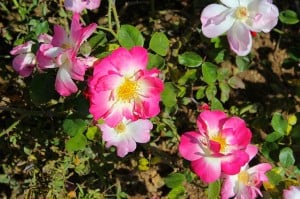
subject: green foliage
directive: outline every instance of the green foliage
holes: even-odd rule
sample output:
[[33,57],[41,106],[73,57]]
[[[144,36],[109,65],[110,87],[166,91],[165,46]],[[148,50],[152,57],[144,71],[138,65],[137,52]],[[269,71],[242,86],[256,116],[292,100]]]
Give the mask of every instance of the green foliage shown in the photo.
[[281,164],[283,167],[287,167],[291,166],[295,163],[295,159],[293,154],[293,150],[291,148],[287,147],[286,147],[282,149],[281,148],[279,155],[279,160]]
[[173,174],[169,174],[164,180],[167,187],[171,188],[171,190],[168,194],[168,198],[173,199],[178,199],[183,197],[185,193],[185,187],[184,189],[183,184],[186,180],[185,179],[185,175],[180,173],[171,173]]
[[179,173],[173,173],[171,174],[170,174],[164,179],[166,186],[170,188],[174,188],[182,185],[185,180],[185,176],[183,174]]
[[208,62],[204,62],[202,65],[202,71],[203,77],[203,81],[210,85],[215,83],[217,80],[217,66],[212,63]]
[[221,184],[220,180],[216,180],[215,182],[209,184],[208,189],[208,199],[214,199],[218,198],[219,194],[220,194]]
[[169,48],[169,41],[166,35],[162,32],[155,32],[152,36],[150,40],[149,47],[152,50],[159,55],[164,56],[166,56],[168,52]]
[[157,54],[155,54],[149,53],[149,61],[147,67],[149,69],[156,68],[163,69],[165,65],[165,61],[164,58]]
[[178,55],[178,62],[183,65],[189,67],[197,67],[201,65],[202,63],[202,57],[200,56],[196,53],[191,51],[187,51],[180,55]]
[[87,126],[87,122],[81,119],[66,119],[63,123],[63,128],[66,133],[71,136],[76,136],[77,134],[81,134],[86,130]]
[[295,11],[291,10],[287,9],[289,10],[286,10],[280,11],[279,18],[280,21],[285,24],[297,24],[299,21],[297,14]]
[[135,27],[131,25],[122,25],[118,33],[118,40],[121,45],[121,46],[125,47],[129,49],[135,46],[143,46],[144,44],[144,38],[140,31]]
[[173,84],[174,83],[169,82],[165,82],[164,86],[164,90],[161,95],[162,101],[165,106],[169,108],[170,108],[174,107],[177,103],[177,99],[176,88]]

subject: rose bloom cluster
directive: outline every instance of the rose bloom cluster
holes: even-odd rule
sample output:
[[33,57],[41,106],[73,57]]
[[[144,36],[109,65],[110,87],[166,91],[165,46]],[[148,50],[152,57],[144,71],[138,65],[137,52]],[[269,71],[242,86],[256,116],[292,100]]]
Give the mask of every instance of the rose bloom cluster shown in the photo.
[[[12,63],[13,67],[21,76],[26,77],[30,76],[34,70],[35,66],[40,73],[47,69],[58,68],[55,84],[56,91],[62,96],[68,96],[78,91],[78,88],[73,80],[83,81],[86,69],[92,66],[95,58],[88,55],[80,55],[79,52],[81,46],[91,35],[97,29],[97,24],[93,23],[85,27],[84,28],[80,22],[80,11],[86,8],[96,8],[100,5],[100,1],[88,1],[78,0],[74,1],[66,0],[65,3],[66,9],[73,11],[73,13],[70,30],[70,34],[69,35],[61,25],[54,25],[54,35],[42,34],[38,36],[38,45],[33,41],[28,41],[20,45],[15,47],[11,50],[10,54],[15,56]],[[37,52],[33,54],[32,50],[34,45],[38,46]]]
[[258,195],[262,196],[260,189],[259,189],[263,182],[268,180],[264,173],[271,169],[271,165],[267,163],[262,163],[249,168],[249,161],[257,154],[258,150],[256,146],[250,144],[252,133],[241,118],[233,116],[234,117],[228,117],[223,111],[217,111],[205,110],[199,114],[197,121],[198,131],[185,132],[181,137],[179,147],[179,151],[184,159],[191,161],[191,168],[204,182],[209,183],[213,182],[219,179],[223,179],[223,186],[221,192],[221,197],[224,199],[235,198],[240,199],[244,198],[255,199]]
[[58,68],[55,84],[56,91],[62,96],[68,96],[79,91],[74,80],[80,81],[84,81],[84,76],[86,71],[89,67],[93,68],[93,74],[88,80],[88,90],[86,93],[90,101],[90,112],[93,116],[95,121],[102,120],[105,122],[100,125],[98,125],[102,132],[107,147],[114,146],[117,148],[117,155],[122,157],[136,149],[136,143],[147,143],[150,139],[150,132],[153,126],[149,119],[157,115],[160,111],[159,103],[160,99],[160,95],[163,89],[163,82],[159,77],[160,71],[156,69],[148,70],[146,67],[148,63],[148,53],[146,49],[136,46],[129,50],[121,47],[117,49],[105,58],[98,60],[88,54],[80,55],[80,47],[92,34],[97,29],[97,24],[93,23],[83,28],[80,22],[80,12],[85,9],[94,9],[100,6],[100,0],[65,0],[64,4],[66,9],[73,12],[70,30],[70,35],[59,25],[54,25],[54,35],[42,34],[38,37],[38,49],[36,53],[31,52],[35,42],[29,41],[14,48],[10,53],[15,56],[13,63],[13,67],[21,76],[26,77],[30,76],[36,65],[37,71],[41,72],[47,69]]

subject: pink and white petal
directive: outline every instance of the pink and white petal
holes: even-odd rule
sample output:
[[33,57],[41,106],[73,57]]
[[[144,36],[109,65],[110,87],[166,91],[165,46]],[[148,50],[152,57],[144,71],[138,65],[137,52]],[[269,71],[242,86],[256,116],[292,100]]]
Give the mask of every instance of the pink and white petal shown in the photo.
[[102,139],[106,142],[110,142],[108,143],[115,142],[116,142],[118,135],[115,131],[114,128],[111,127],[104,123],[104,124],[99,125],[97,126],[101,129],[102,133]]
[[50,44],[52,41],[53,37],[45,33],[38,36],[38,41],[41,43]]
[[153,127],[153,126],[150,120],[146,120],[141,119],[134,121],[130,122],[127,126],[128,131],[130,135],[136,142],[141,143],[145,143],[150,141],[150,132]]
[[99,77],[113,73],[117,74],[119,73],[115,65],[114,65],[110,62],[110,58],[108,57],[105,58],[100,60],[99,60],[94,63],[93,70],[94,68],[93,75],[95,77]]
[[142,47],[138,46],[136,46],[132,48],[131,47],[130,51],[129,51],[132,57],[132,61],[136,67],[140,70],[145,70],[148,63],[148,53],[146,49]]
[[238,175],[224,175],[225,177],[225,179],[224,179],[221,191],[221,199],[227,199],[231,198],[235,196],[235,190],[237,190],[238,182]]
[[65,8],[70,11],[77,13],[78,13],[82,12],[83,8],[84,10],[86,6],[86,2],[81,0],[65,0],[64,3]]
[[121,47],[116,50],[112,52],[113,53],[109,56],[109,60],[110,60],[112,65],[116,68],[119,73],[125,76],[131,76],[141,69],[143,69],[146,67],[141,65],[136,65],[135,60],[135,59],[130,52],[125,48]]
[[201,148],[202,143],[200,142],[201,136],[198,132],[190,131],[191,132],[187,132],[182,135],[181,135],[180,139],[179,148],[179,152],[183,158],[190,161],[194,161],[200,158],[205,155],[202,149]]
[[20,54],[27,53],[31,52],[32,45],[36,42],[30,41],[28,41],[20,45],[14,47],[10,52],[11,55],[16,55]]
[[100,5],[101,0],[88,0],[86,7],[86,8],[91,10],[94,9],[98,8]]
[[202,112],[201,112],[197,119],[197,125],[201,134],[206,135],[210,137],[212,137],[216,135],[220,132],[221,128],[227,117],[227,116],[224,112],[216,110],[214,111],[206,110]]
[[147,76],[143,76],[138,80],[139,86],[139,93],[145,97],[152,97],[158,95],[163,91],[164,85],[162,80],[156,77]]
[[232,15],[233,10],[219,4],[211,4],[204,8],[204,9],[201,14],[201,17],[200,17],[202,25],[202,31],[205,36],[209,38],[213,38],[221,35],[226,32],[231,28],[234,23],[235,19]]
[[249,144],[248,146],[247,144],[246,151],[246,152],[249,156],[249,161],[253,159],[256,155],[258,153],[258,149],[255,145]]
[[56,64],[51,57],[45,56],[43,52],[39,50],[38,49],[36,56],[37,61],[38,65],[37,66],[39,70],[43,70],[49,68],[53,68],[57,67]]
[[70,74],[68,72],[65,68],[61,67],[62,68],[59,68],[56,78],[55,85],[56,91],[62,96],[68,96],[72,94],[73,93],[77,92],[78,89],[76,85],[71,78]]
[[74,58],[72,61],[73,64],[70,72],[71,74],[72,79],[79,80],[79,81],[83,81],[84,79],[85,72],[88,66],[84,64],[86,63],[77,58]]
[[240,0],[220,0],[221,2],[222,3],[226,6],[230,8],[235,8],[239,6],[240,6]]
[[127,155],[130,152],[134,151],[136,147],[136,143],[133,141],[132,143],[132,140],[124,139],[126,140],[122,140],[117,147],[117,154],[119,157],[123,157]]
[[97,81],[95,82],[93,82],[93,89],[98,92],[105,91],[109,91],[109,90],[113,92],[113,90],[118,88],[118,86],[122,83],[123,79],[119,75],[111,74],[112,75],[107,75],[103,76],[98,79],[94,79]]
[[12,65],[14,69],[18,72],[20,76],[26,77],[30,76],[33,71],[35,64],[35,55],[32,53],[28,53],[24,54],[21,54],[17,56],[13,59]]
[[62,26],[58,25],[54,25],[54,33],[53,38],[51,44],[55,47],[62,47],[64,43],[67,43],[68,39],[67,33],[66,32],[63,28]]
[[251,34],[249,30],[245,25],[240,22],[235,22],[231,29],[229,30],[227,34],[227,38],[229,42],[230,47],[236,54],[240,56],[244,56],[250,53],[252,46],[252,39]]
[[239,173],[241,169],[241,167],[245,165],[249,160],[249,156],[245,151],[239,150],[241,151],[236,151],[232,152],[229,156],[225,157],[222,158],[222,165],[221,163],[222,171],[223,173],[229,175],[234,175]]
[[251,174],[256,174],[258,179],[256,180],[261,181],[268,181],[268,177],[264,174],[268,171],[272,169],[272,168],[271,164],[267,163],[261,163],[259,164],[254,166],[248,169],[247,172]]
[[136,113],[138,113],[139,116],[144,119],[154,117],[159,114],[160,110],[160,108],[159,104],[160,98],[158,97],[153,96],[152,98],[145,98],[140,102],[135,103],[135,105],[134,109]]
[[86,27],[82,27],[82,26],[80,23],[80,16],[78,13],[74,13],[72,18],[70,34],[73,42],[74,42],[75,49],[77,49],[78,50],[81,44],[96,30],[97,26],[98,25],[94,23],[90,24]]
[[112,107],[109,111],[110,112],[106,112],[109,114],[103,116],[103,118],[106,124],[107,123],[109,126],[114,127],[116,126],[122,121],[123,117],[122,112],[119,110],[117,110]]
[[90,93],[94,96],[90,98],[91,101],[89,111],[93,116],[94,120],[96,120],[96,121],[110,114],[112,106],[109,100],[111,94],[110,91],[107,91],[105,92],[94,93],[92,92]]
[[247,146],[250,142],[251,140],[252,134],[249,128],[246,127],[246,123],[240,118],[236,117],[232,117],[227,119],[222,128],[222,132],[221,132],[224,137],[226,137],[226,140],[228,144],[233,145]]
[[286,199],[299,199],[300,197],[300,186],[290,186],[289,189],[284,189],[283,192],[283,198]]
[[279,12],[277,7],[273,4],[272,3],[265,0],[261,1],[255,0],[249,6],[249,10],[251,10],[251,18],[253,19],[252,24],[249,24],[252,30],[256,31],[257,32],[263,31],[264,32],[270,32],[272,28],[274,28],[276,25],[278,21]]
[[213,182],[219,179],[221,174],[221,161],[219,158],[209,157],[200,157],[200,158],[191,162],[191,165],[192,169],[204,182],[209,183]]

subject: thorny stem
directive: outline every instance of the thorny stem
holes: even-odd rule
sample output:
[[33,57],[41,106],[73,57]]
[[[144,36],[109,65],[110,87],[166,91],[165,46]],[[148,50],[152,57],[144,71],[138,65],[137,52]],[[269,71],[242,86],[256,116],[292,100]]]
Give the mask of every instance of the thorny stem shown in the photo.
[[120,28],[120,23],[117,11],[115,4],[115,0],[110,0],[110,1],[112,4],[112,9],[114,17],[114,21],[115,19],[117,34],[119,32]]
[[109,28],[112,32],[112,19],[111,15],[112,7],[112,0],[109,0],[108,7],[108,30]]
[[110,33],[117,39],[117,34],[111,29],[103,27],[98,27],[99,29],[104,30]]

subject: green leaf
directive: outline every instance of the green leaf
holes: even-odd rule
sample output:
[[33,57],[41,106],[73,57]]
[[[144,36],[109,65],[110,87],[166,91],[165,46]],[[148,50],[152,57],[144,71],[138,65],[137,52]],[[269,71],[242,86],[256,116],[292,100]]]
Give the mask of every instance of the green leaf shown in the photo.
[[215,95],[217,94],[217,87],[214,85],[208,85],[208,87],[206,89],[205,94],[208,100],[211,101],[214,97],[215,99]]
[[287,120],[284,119],[280,113],[276,112],[276,114],[275,112],[272,118],[271,124],[274,130],[279,133],[283,135],[284,135],[287,128],[288,124]]
[[165,65],[165,61],[164,58],[159,55],[155,54],[149,53],[149,61],[147,66],[147,70],[148,69],[156,68],[163,69]]
[[266,137],[266,141],[269,142],[273,142],[281,138],[282,136],[283,138],[283,134],[280,133],[276,131],[275,132],[271,132],[273,133],[267,135]]
[[224,108],[222,104],[217,98],[213,98],[211,101],[211,110],[224,110]]
[[182,185],[185,180],[185,178],[184,174],[178,173],[172,173],[168,175],[164,180],[167,187],[171,188],[175,188]]
[[218,180],[214,182],[209,184],[208,189],[208,199],[214,199],[219,198],[220,193],[220,189],[221,185],[220,180]]
[[30,87],[30,96],[34,104],[38,105],[41,104],[45,103],[57,96],[54,86],[54,80],[55,82],[54,76],[53,76],[49,73],[42,73],[34,76],[31,82]]
[[75,120],[69,119],[65,119],[63,123],[63,129],[68,135],[72,136],[76,136],[77,134],[81,134],[86,130],[87,126],[87,122],[81,119],[73,119]]
[[281,11],[279,15],[279,18],[282,23],[286,24],[290,24],[290,25],[298,23],[299,21],[298,17],[296,12],[292,10],[283,10],[285,11]]
[[164,85],[164,89],[161,95],[162,100],[163,104],[167,107],[172,107],[176,105],[177,104],[177,100],[176,89],[171,82],[166,82]]
[[67,151],[72,152],[84,149],[85,148],[87,144],[87,140],[85,136],[81,133],[76,134],[74,137],[73,137],[69,139],[66,143],[66,147],[65,145]]
[[235,89],[239,89],[237,88],[243,89],[245,88],[245,84],[244,83],[240,78],[236,76],[232,76],[232,77],[228,79],[228,83],[230,86],[231,87]]
[[106,35],[103,31],[99,31],[95,33],[94,36],[91,37],[88,41],[92,49],[93,49],[99,46],[104,46],[104,45],[107,41]]
[[239,69],[240,72],[241,70],[241,72],[246,70],[248,69],[250,65],[250,61],[249,57],[245,56],[236,56],[235,62]]
[[143,46],[144,44],[144,38],[139,30],[135,27],[131,25],[122,25],[118,33],[118,40],[121,45],[122,46],[129,49],[135,46]]
[[221,91],[221,98],[220,100],[224,103],[229,99],[230,89],[230,88],[227,83],[223,82],[220,82],[219,87]]
[[191,80],[195,80],[196,78],[196,74],[197,70],[195,69],[190,69],[192,70],[187,70],[185,74],[178,80],[178,84],[181,85],[185,85],[187,81],[191,79]]
[[174,188],[169,192],[167,196],[168,198],[169,199],[183,199],[184,197],[185,192],[185,188],[182,186],[177,186],[179,187]]
[[206,86],[200,86],[196,93],[196,96],[195,96],[197,100],[200,99],[204,98],[205,96],[205,94]]
[[202,57],[196,53],[194,52],[188,51],[178,56],[178,62],[182,65],[189,67],[197,67],[201,65],[202,61]]
[[281,150],[279,154],[279,158],[280,162],[281,163],[283,167],[288,167],[294,165],[295,161],[294,155],[293,154],[293,150],[291,148],[287,147],[286,147],[282,149]]
[[94,126],[92,126],[87,129],[86,137],[90,140],[95,140],[95,138],[98,132],[98,127]]
[[217,64],[222,63],[224,60],[225,54],[225,50],[224,49],[220,51],[219,51],[215,58],[214,59]]
[[166,56],[167,53],[169,48],[169,41],[167,37],[164,33],[160,32],[155,32],[152,36],[150,40],[149,47],[152,50],[156,53],[162,56]]
[[266,175],[268,178],[270,184],[274,185],[278,185],[283,179],[283,178],[280,174],[281,172],[279,171],[283,169],[282,168],[276,167],[266,173]]
[[209,62],[204,62],[202,65],[202,71],[203,77],[203,81],[207,83],[208,84],[214,84],[216,82],[217,78],[218,74],[217,76],[217,71],[218,67],[215,65]]
[[219,81],[226,80],[228,79],[231,74],[231,71],[227,68],[219,68],[217,71],[217,78]]

